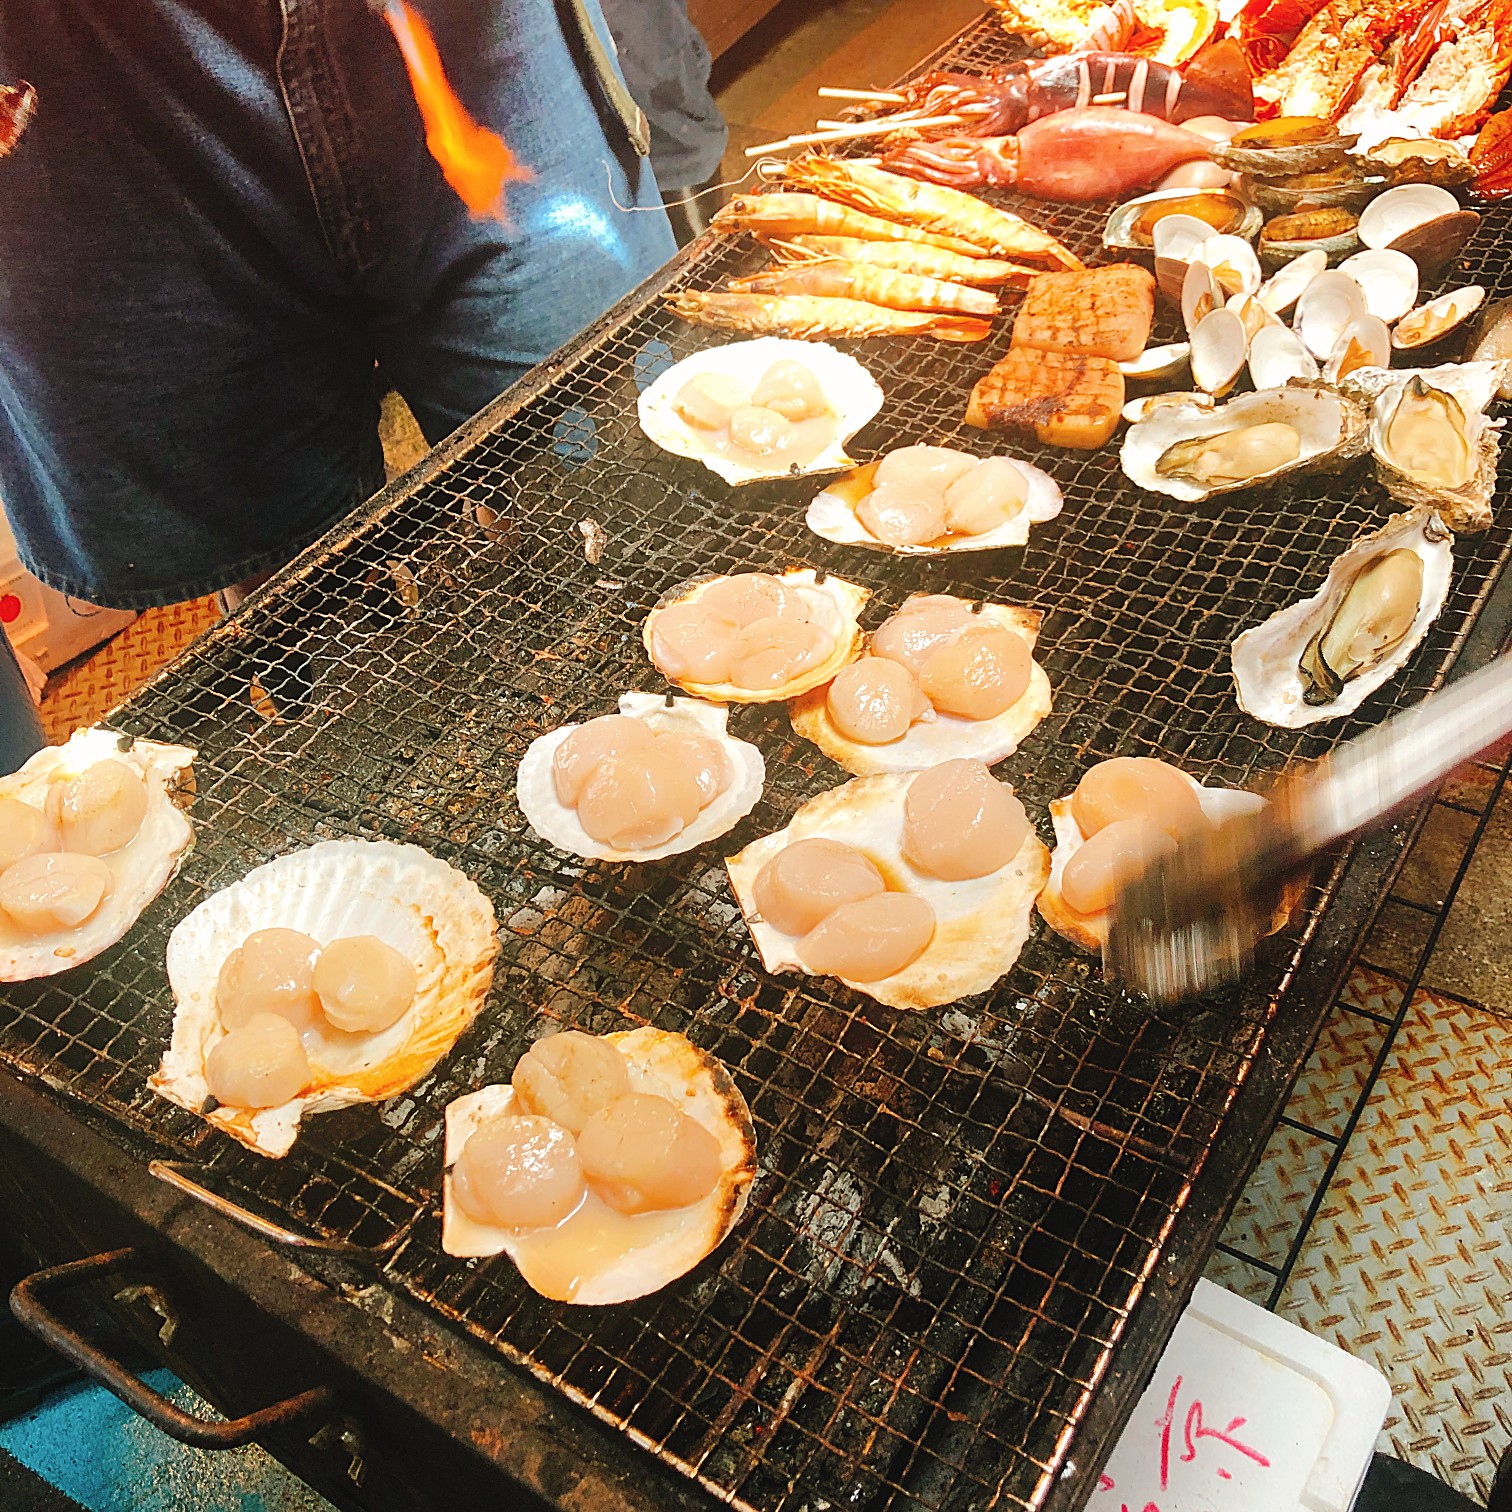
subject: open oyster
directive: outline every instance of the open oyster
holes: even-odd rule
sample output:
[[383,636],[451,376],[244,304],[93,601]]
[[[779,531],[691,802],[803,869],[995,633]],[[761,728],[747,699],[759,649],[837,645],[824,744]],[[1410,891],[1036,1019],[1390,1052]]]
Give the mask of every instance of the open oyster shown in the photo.
[[1367,443],[1367,418],[1358,405],[1327,387],[1296,384],[1284,388],[1257,391],[1207,412],[1188,406],[1164,408],[1129,428],[1119,455],[1125,473],[1139,486],[1190,502],[1262,483],[1295,471],[1338,467],[1362,453]]
[[1500,422],[1489,419],[1486,412],[1504,378],[1506,363],[1454,363],[1426,369],[1392,371],[1383,367],[1361,368],[1347,378],[1346,388],[1372,398],[1368,438],[1378,475],[1392,497],[1407,505],[1432,507],[1454,531],[1473,533],[1489,527],[1498,459]]
[[1349,714],[1404,666],[1444,605],[1453,565],[1449,531],[1431,509],[1419,509],[1394,517],[1385,527],[1358,540],[1335,561],[1321,590],[1312,597],[1292,605],[1240,635],[1232,647],[1232,663],[1240,708],[1266,722],[1291,729]]
[[195,754],[190,748],[127,737],[99,727],[75,732],[64,745],[47,747],[33,755],[18,772],[0,779],[0,969],[0,981],[20,981],[57,974],[90,959],[121,939],[173,877],[194,839],[190,823],[176,801]]
[[618,714],[557,728],[533,741],[518,766],[516,789],[519,805],[536,833],[563,850],[598,860],[648,862],[686,851],[730,831],[755,805],[761,794],[766,769],[758,747],[728,735],[729,708],[693,699],[667,699],[653,694],[627,692],[618,699]]
[[700,461],[730,483],[837,471],[852,465],[844,444],[880,410],[884,398],[880,386],[854,358],[822,343],[765,337],[716,347],[692,355],[661,374],[638,398],[638,417],[643,432],[664,450]]
[[[481,1009],[489,987],[498,946],[493,906],[470,879],[418,847],[387,842],[329,841],[277,858],[209,897],[178,924],[169,938],[166,965],[175,1005],[170,1046],[148,1084],[159,1095],[204,1117],[235,1139],[266,1156],[282,1157],[295,1142],[302,1116],[392,1097],[417,1082],[451,1047]],[[279,1018],[299,1068],[290,1091],[272,1106],[221,1105],[211,1093],[206,1064],[228,1035],[220,981],[230,957],[258,932],[296,932],[322,948],[337,940],[374,939],[406,959],[413,972],[413,989],[400,1016],[377,1032],[348,1033],[319,1015],[295,1029]],[[250,1020],[250,1028],[275,1017],[268,1011]]]

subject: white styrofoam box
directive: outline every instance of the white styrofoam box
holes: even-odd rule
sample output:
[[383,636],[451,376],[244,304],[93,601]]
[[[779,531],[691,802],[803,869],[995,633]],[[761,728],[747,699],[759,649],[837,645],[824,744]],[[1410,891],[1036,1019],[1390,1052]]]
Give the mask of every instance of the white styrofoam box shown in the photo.
[[1202,1280],[1170,1340],[1150,1384],[1128,1422],[1087,1505],[1087,1512],[1346,1512],[1354,1505],[1391,1400],[1390,1384],[1374,1367],[1210,1282]]
[[137,619],[135,612],[104,609],[64,595],[38,581],[21,567],[8,525],[0,509],[0,625],[17,651],[27,655],[45,671],[53,670],[109,638]]

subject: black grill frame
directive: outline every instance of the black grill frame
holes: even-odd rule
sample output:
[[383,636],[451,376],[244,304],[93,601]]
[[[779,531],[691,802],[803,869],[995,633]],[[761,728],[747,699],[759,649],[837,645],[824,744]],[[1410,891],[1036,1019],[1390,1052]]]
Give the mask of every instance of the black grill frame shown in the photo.
[[[1136,496],[1109,449],[1089,456],[1004,445],[961,424],[968,385],[1008,348],[1008,321],[980,346],[871,341],[849,347],[882,381],[887,403],[852,448],[860,458],[917,439],[1027,456],[1062,482],[1068,508],[1021,551],[918,561],[830,546],[804,532],[801,480],[731,491],[695,464],[661,455],[634,429],[634,354],[656,340],[680,357],[722,338],[678,324],[660,307],[663,290],[710,288],[764,260],[752,245],[700,243],[317,545],[114,714],[115,728],[198,746],[197,845],[179,877],[122,944],[74,974],[7,990],[0,1008],[0,1061],[66,1090],[153,1152],[202,1163],[215,1182],[314,1234],[374,1246],[401,1231],[381,1275],[735,1505],[786,1511],[822,1498],[859,1507],[1076,1507],[1198,1273],[1206,1246],[1280,1100],[1404,840],[1394,831],[1321,880],[1244,989],[1197,1008],[1156,1013],[1101,985],[1095,965],[1038,927],[1018,966],[991,994],[931,1015],[897,1013],[832,984],[764,974],[729,897],[718,858],[785,822],[800,802],[846,775],[793,737],[781,709],[737,709],[731,729],[763,746],[770,784],[756,812],[720,845],[649,868],[578,864],[534,840],[510,797],[515,762],[536,733],[610,709],[619,690],[660,687],[639,650],[639,621],[662,592],[693,572],[810,563],[872,586],[871,626],[912,590],[953,589],[1047,609],[1038,655],[1055,686],[1055,713],[1003,767],[1049,841],[1047,808],[1094,759],[1158,753],[1204,779],[1240,785],[1345,738],[1439,685],[1473,633],[1484,657],[1506,615],[1505,591],[1477,627],[1512,546],[1506,525],[1458,541],[1450,600],[1408,669],[1350,719],[1304,732],[1269,730],[1238,712],[1228,684],[1225,648],[1239,630],[1314,588],[1333,555],[1392,511],[1367,467],[1185,510]],[[172,1018],[161,961],[168,931],[206,895],[284,850],[344,834],[415,841],[467,871],[496,902],[504,944],[489,1007],[434,1074],[391,1104],[312,1119],[288,1159],[270,1164],[145,1091]],[[460,1263],[439,1252],[441,1113],[452,1096],[498,1079],[544,1027],[610,1030],[646,1022],[684,1031],[729,1064],[756,1116],[762,1168],[745,1221],[718,1255],[660,1295],[616,1310],[574,1311],[530,1294],[507,1261]],[[1501,211],[1491,213],[1443,287],[1479,276],[1493,297],[1512,292]],[[1028,206],[1026,212],[1090,256],[1105,210]],[[1010,55],[1011,45],[985,20],[932,61],[973,69]],[[592,517],[608,531],[603,558],[588,562],[577,522]],[[597,426],[593,458],[574,468],[587,410]]]

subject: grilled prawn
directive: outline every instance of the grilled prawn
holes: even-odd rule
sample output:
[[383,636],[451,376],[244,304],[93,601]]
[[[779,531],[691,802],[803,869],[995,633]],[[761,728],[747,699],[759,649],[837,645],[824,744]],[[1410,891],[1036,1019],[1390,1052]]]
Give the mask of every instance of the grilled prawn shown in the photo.
[[1012,213],[991,206],[974,196],[850,161],[810,154],[786,164],[785,175],[796,187],[838,200],[852,207],[939,235],[963,240],[995,257],[1024,258],[1070,270],[1082,267],[1080,260],[1056,239]]
[[668,296],[672,312],[691,323],[750,334],[780,336],[803,339],[828,338],[862,339],[883,336],[928,335],[944,341],[971,342],[984,339],[992,330],[989,319],[972,316],[911,312],[885,308],[855,299],[794,294],[768,295],[741,292],[709,293],[686,292]]
[[778,263],[794,263],[836,259],[876,266],[922,277],[981,286],[1003,285],[1023,289],[1038,270],[1006,260],[966,256],[923,243],[871,241],[852,237],[800,236],[772,239],[766,242]]
[[735,197],[712,217],[713,228],[728,234],[747,232],[763,237],[817,235],[835,235],[871,240],[918,243],[966,255],[978,255],[981,247],[960,237],[940,235],[872,215],[815,195],[796,193],[774,193]]
[[834,258],[780,266],[730,281],[731,290],[756,294],[805,295],[846,298],[897,310],[973,315],[991,318],[1000,313],[999,301],[989,292],[955,283]]

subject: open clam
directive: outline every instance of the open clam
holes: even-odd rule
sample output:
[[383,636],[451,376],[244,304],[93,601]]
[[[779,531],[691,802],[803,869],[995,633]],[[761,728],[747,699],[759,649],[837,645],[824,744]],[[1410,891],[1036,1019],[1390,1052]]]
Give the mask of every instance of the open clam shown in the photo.
[[1263,483],[1294,472],[1335,468],[1362,454],[1367,444],[1367,418],[1362,408],[1327,386],[1294,385],[1244,395],[1207,413],[1192,407],[1164,408],[1129,429],[1119,454],[1124,471],[1137,485],[1190,503]]
[[1383,319],[1368,313],[1351,320],[1340,334],[1324,366],[1323,375],[1325,382],[1336,385],[1345,381],[1351,373],[1366,367],[1382,366],[1390,362],[1391,351],[1390,330]]
[[1123,407],[1122,418],[1131,425],[1147,419],[1162,409],[1187,406],[1206,411],[1214,407],[1215,401],[1212,395],[1201,391],[1171,391],[1142,397],[1128,402]]
[[1367,248],[1391,248],[1411,256],[1423,272],[1430,275],[1445,267],[1458,253],[1481,222],[1478,213],[1462,209],[1452,193],[1431,183],[1412,183],[1386,191],[1368,205],[1359,218],[1359,240]]
[[1227,307],[1212,309],[1198,324],[1191,334],[1190,359],[1193,380],[1201,390],[1218,397],[1225,395],[1233,387],[1244,368],[1249,342],[1249,335],[1239,314]]
[[1298,299],[1293,319],[1293,327],[1311,354],[1321,362],[1327,360],[1352,322],[1368,313],[1364,291],[1356,281],[1340,270],[1329,270],[1319,274],[1308,283]]
[[1392,334],[1392,344],[1395,349],[1415,353],[1430,348],[1451,335],[1480,310],[1486,296],[1485,288],[1476,284],[1449,291],[1411,310],[1400,318]]
[[1357,281],[1364,294],[1368,313],[1390,325],[1405,316],[1416,303],[1419,286],[1418,265],[1406,254],[1389,249],[1367,249],[1344,259],[1338,270]]
[[638,417],[642,431],[663,450],[700,461],[730,484],[836,471],[852,465],[844,444],[878,412],[884,400],[880,386],[854,358],[822,343],[765,337],[715,347],[690,355],[659,376],[638,398]]
[[1319,365],[1294,332],[1281,324],[1258,331],[1252,338],[1248,354],[1248,364],[1251,382],[1257,390],[1283,388],[1295,380],[1311,382],[1319,378]]
[[1256,296],[1266,308],[1278,316],[1283,315],[1293,307],[1311,281],[1328,267],[1328,253],[1314,249],[1302,253],[1283,263],[1259,289]]
[[1269,724],[1295,728],[1349,714],[1404,666],[1445,604],[1452,567],[1450,533],[1432,510],[1421,508],[1393,518],[1385,527],[1360,539],[1335,561],[1320,592],[1283,610],[1239,636],[1232,647],[1232,663],[1240,708]]

